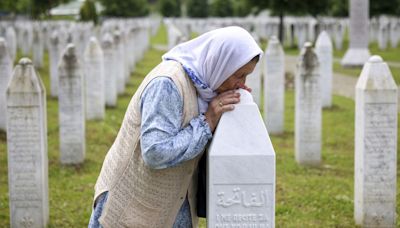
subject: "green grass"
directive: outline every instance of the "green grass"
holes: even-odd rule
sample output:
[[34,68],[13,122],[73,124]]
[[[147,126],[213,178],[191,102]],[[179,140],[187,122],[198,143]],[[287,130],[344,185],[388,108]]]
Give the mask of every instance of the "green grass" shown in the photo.
[[[354,100],[334,95],[332,108],[323,110],[323,122],[322,165],[317,168],[308,168],[297,165],[294,158],[294,91],[286,91],[285,104],[285,132],[281,135],[270,137],[276,152],[276,173],[277,177],[276,190],[276,227],[355,227],[353,219],[354,134]],[[143,60],[137,64],[136,72],[132,74],[125,93],[119,97],[117,107],[106,111],[106,117],[104,121],[87,121],[86,128],[86,158],[84,164],[79,166],[64,166],[59,163],[59,148],[58,109],[57,100],[47,97],[49,160],[50,227],[86,227],[90,216],[94,185],[100,170],[104,157],[114,140],[121,123],[130,99],[145,75],[158,63],[163,53],[151,48],[146,54]],[[0,227],[9,227],[6,139],[5,133],[0,132]],[[45,66],[40,72],[49,94],[48,57],[45,54]],[[152,38],[152,43],[161,43],[166,38]],[[205,227],[205,219],[200,219],[200,227]],[[397,200],[397,213],[400,213],[400,200]],[[164,36],[161,29],[157,36]],[[399,181],[396,189],[400,189]],[[396,195],[399,199],[400,190]],[[400,224],[399,217],[396,222]]]
[[155,44],[166,45],[168,44],[167,36],[167,32],[166,27],[162,22],[157,33],[155,36],[151,37],[151,44]]

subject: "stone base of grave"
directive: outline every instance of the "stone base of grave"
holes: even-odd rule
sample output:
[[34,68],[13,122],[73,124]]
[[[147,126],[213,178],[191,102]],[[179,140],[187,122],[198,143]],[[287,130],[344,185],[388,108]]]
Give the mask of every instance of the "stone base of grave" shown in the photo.
[[367,62],[370,56],[370,53],[368,49],[367,48],[363,49],[362,48],[358,49],[354,48],[351,48],[347,50],[347,51],[341,62],[341,65],[344,67],[350,68],[351,67],[361,67],[363,66],[365,62]]

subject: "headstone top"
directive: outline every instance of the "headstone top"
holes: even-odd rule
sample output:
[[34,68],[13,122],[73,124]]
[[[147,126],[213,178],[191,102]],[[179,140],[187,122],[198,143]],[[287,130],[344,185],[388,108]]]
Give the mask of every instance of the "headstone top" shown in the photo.
[[279,41],[277,37],[273,35],[273,36],[270,37],[269,42],[270,43],[279,43]]
[[383,61],[383,60],[380,56],[376,55],[374,55],[370,57],[368,61],[368,62],[373,63],[382,63]]
[[268,55],[275,55],[273,56],[282,55],[282,56],[284,55],[283,50],[280,44],[280,42],[277,38],[276,36],[271,36],[270,40],[268,41],[268,45],[265,52],[266,57]]
[[75,45],[71,43],[69,43],[66,48],[65,54],[66,56],[70,56],[75,55]]
[[326,31],[322,31],[318,37],[316,43],[316,47],[320,46],[324,46],[324,47],[326,46],[332,48],[332,43],[329,35]]
[[22,65],[23,67],[28,65],[32,65],[32,61],[28,58],[21,58],[19,62],[19,65]]
[[84,54],[87,57],[91,56],[91,58],[98,58],[103,56],[103,53],[98,41],[96,37],[91,37],[86,50]]
[[310,50],[312,47],[312,43],[310,42],[306,42],[305,44],[304,42],[304,47],[305,49]]
[[313,49],[312,44],[311,42],[306,42],[302,50],[301,55],[302,61],[300,61],[300,64],[304,64],[306,68],[304,69],[309,70],[311,70],[312,69],[319,64],[318,62],[318,58],[316,54]]
[[65,61],[69,63],[73,62],[77,62],[76,49],[74,44],[73,43],[69,43],[65,49],[64,54],[63,53],[62,57]]
[[380,56],[374,55],[366,62],[361,73],[356,85],[356,89],[373,90],[397,90],[397,86],[393,78],[390,70],[387,64],[383,60]]
[[240,93],[240,103],[239,101],[238,105],[248,104],[252,104],[254,103],[253,98],[250,92],[244,89],[239,89],[236,91]]
[[102,41],[102,47],[105,48],[112,48],[113,44],[113,39],[111,35],[112,34],[107,33],[103,36]]

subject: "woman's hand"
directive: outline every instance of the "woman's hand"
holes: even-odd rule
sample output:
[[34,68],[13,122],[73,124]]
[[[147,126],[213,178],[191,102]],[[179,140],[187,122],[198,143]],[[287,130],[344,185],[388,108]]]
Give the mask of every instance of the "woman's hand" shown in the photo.
[[213,133],[220,119],[221,115],[225,112],[230,111],[234,109],[234,104],[237,104],[240,100],[240,94],[236,92],[234,91],[236,90],[230,90],[220,94],[214,98],[213,99],[209,104],[208,108],[205,114],[206,120],[211,129]]

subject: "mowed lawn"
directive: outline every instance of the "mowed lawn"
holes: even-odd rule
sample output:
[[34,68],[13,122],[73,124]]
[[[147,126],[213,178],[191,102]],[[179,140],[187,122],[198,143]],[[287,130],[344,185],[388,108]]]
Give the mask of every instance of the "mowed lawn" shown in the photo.
[[[294,158],[294,90],[288,90],[285,97],[285,133],[278,136],[270,136],[276,153],[276,170],[277,174],[276,193],[276,227],[356,227],[353,220],[354,158],[354,101],[343,97],[334,96],[332,108],[323,110],[323,127],[322,165],[317,168],[308,168],[297,165]],[[84,164],[77,166],[64,166],[59,163],[59,146],[58,107],[57,100],[47,97],[49,177],[50,217],[49,227],[86,227],[90,216],[94,185],[101,167],[105,155],[113,142],[121,124],[126,108],[133,94],[144,77],[153,67],[159,63],[163,52],[151,48],[136,66],[136,71],[132,74],[124,94],[118,98],[118,104],[116,108],[107,108],[106,117],[103,121],[86,121],[86,158]],[[0,135],[0,227],[10,227],[9,217],[6,135],[3,131]],[[49,93],[48,58],[46,54],[44,69],[39,71]],[[153,44],[166,43],[165,30],[162,26],[160,32],[152,40]],[[205,227],[205,221],[201,220],[200,227]],[[399,199],[396,207],[399,214]],[[396,223],[400,224],[399,217]]]

